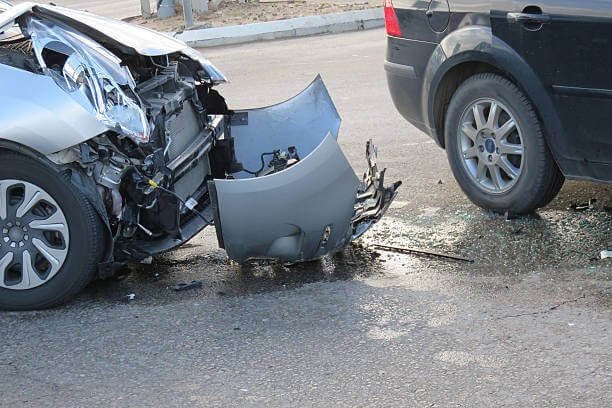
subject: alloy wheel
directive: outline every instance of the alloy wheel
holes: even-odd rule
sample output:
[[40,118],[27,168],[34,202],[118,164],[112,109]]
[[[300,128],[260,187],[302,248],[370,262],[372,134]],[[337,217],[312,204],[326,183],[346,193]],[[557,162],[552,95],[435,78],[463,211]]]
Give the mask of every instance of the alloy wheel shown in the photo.
[[485,192],[497,194],[506,192],[514,186],[522,174],[525,151],[521,130],[511,111],[500,102],[494,99],[487,98],[478,100],[469,105],[462,115],[457,133],[459,138],[458,146],[462,161],[467,173],[479,188]]
[[56,275],[63,265],[67,257],[69,248],[69,230],[65,215],[55,200],[42,188],[26,181],[16,180],[0,180],[0,287],[16,290],[23,290],[35,288],[46,283]]

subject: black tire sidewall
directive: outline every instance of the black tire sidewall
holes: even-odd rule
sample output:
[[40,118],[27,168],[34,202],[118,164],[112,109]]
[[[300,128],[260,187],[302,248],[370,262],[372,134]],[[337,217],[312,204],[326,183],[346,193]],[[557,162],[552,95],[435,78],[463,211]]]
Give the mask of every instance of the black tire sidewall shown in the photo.
[[[496,75],[490,74],[480,74],[469,79],[461,85],[452,98],[446,115],[445,132],[445,142],[449,163],[456,179],[462,189],[475,204],[494,211],[520,213],[532,211],[538,204],[540,191],[543,187],[543,174],[549,157],[538,119],[525,96],[513,85],[508,81]],[[466,108],[478,100],[486,98],[494,99],[504,104],[510,111],[521,130],[522,142],[524,147],[523,166],[519,180],[511,189],[502,193],[488,193],[480,189],[464,167],[463,160],[458,147],[459,140],[458,133],[459,121]]]
[[70,172],[59,172],[34,159],[15,154],[0,154],[0,169],[1,179],[14,179],[28,182],[36,185],[45,190],[57,203],[61,208],[67,221],[69,232],[69,247],[66,259],[60,270],[47,282],[35,288],[23,290],[13,290],[0,287],[0,307],[15,309],[45,308],[60,303],[77,292],[89,282],[95,272],[92,268],[99,260],[98,248],[100,244],[92,241],[98,239],[96,231],[99,231],[99,225],[95,225],[96,219],[88,216],[93,210],[81,193],[70,183]]

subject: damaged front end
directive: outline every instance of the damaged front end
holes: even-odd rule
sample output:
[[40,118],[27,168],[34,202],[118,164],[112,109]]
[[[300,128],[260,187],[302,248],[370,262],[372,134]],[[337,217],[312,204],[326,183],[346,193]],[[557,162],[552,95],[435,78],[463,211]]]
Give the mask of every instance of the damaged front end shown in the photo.
[[[305,261],[338,251],[380,219],[395,196],[400,183],[384,186],[384,172],[376,166],[376,150],[370,141],[366,147],[367,170],[361,183],[337,143],[340,118],[320,76],[296,97],[275,106],[232,112],[214,86],[227,81],[223,75],[196,51],[166,39],[162,50],[145,48],[126,27],[122,36],[86,25],[92,17],[48,6],[31,7],[32,11],[16,18],[24,37],[0,43],[0,74],[4,79],[4,92],[17,102],[2,114],[3,138],[22,142],[42,153],[55,164],[72,172],[73,183],[87,196],[105,222],[111,242],[104,266],[141,260],[183,244],[208,225],[214,224],[219,242],[231,259],[241,262],[251,258],[275,258],[291,262]],[[39,112],[27,120],[17,117],[35,109]],[[35,85],[35,89],[22,87],[25,82]]]

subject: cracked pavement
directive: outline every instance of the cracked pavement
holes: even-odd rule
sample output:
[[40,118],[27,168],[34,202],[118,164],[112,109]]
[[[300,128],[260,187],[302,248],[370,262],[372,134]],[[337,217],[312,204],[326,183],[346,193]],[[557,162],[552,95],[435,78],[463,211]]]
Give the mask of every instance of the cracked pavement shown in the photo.
[[[0,407],[34,406],[141,407],[149,406],[256,407],[262,406],[541,407],[604,407],[612,398],[611,371],[611,260],[598,260],[599,253],[612,239],[612,220],[605,208],[612,206],[612,187],[582,182],[567,182],[558,198],[536,215],[507,221],[476,208],[465,198],[451,176],[444,152],[400,117],[390,102],[382,67],[385,40],[383,30],[252,44],[205,50],[205,54],[233,80],[220,90],[235,108],[272,104],[296,94],[321,72],[343,119],[339,141],[358,172],[365,170],[364,145],[372,137],[379,147],[379,165],[388,167],[389,180],[401,179],[404,183],[386,218],[361,240],[338,255],[293,267],[272,262],[230,263],[216,245],[214,230],[209,228],[184,247],[147,265],[135,265],[127,278],[93,283],[72,304],[52,310],[23,313],[0,313]],[[376,243],[452,253],[474,259],[474,263],[374,250]],[[171,285],[201,279],[204,287],[183,292],[172,292]],[[594,208],[578,212],[569,207],[596,198]],[[128,293],[135,293],[134,301],[124,300]]]

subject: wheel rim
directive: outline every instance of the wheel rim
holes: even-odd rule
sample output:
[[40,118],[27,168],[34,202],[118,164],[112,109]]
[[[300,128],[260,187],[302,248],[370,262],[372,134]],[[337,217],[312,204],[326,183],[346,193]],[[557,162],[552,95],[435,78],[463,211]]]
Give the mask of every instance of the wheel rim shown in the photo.
[[473,182],[482,190],[488,193],[500,194],[506,192],[512,188],[520,178],[524,165],[525,150],[521,130],[511,111],[500,102],[494,99],[487,98],[478,100],[469,105],[462,115],[457,133],[459,137],[458,149],[464,166]]
[[53,198],[43,189],[31,183],[18,180],[0,180],[0,287],[16,290],[22,290],[34,288],[46,283],[54,277],[64,264],[69,251],[69,230],[65,216],[61,208]]

